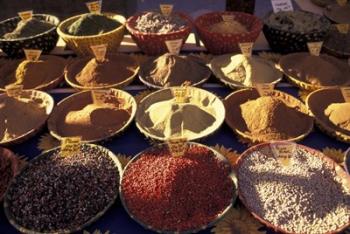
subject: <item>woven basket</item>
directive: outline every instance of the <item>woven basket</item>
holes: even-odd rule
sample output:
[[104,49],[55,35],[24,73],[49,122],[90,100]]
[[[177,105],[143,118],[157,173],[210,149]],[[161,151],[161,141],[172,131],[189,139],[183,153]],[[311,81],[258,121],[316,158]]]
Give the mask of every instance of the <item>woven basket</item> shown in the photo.
[[111,13],[104,13],[104,15],[116,20],[122,24],[121,26],[109,32],[104,33],[99,35],[85,36],[75,36],[67,34],[66,31],[69,26],[85,14],[74,16],[65,20],[58,26],[57,31],[59,35],[65,42],[67,46],[71,49],[78,55],[83,56],[87,55],[91,55],[92,53],[90,46],[95,45],[104,44],[108,44],[108,52],[117,52],[118,49],[123,39],[125,31],[125,19],[123,16]]
[[130,33],[133,39],[141,50],[148,55],[160,55],[168,52],[167,45],[166,47],[165,41],[170,40],[183,39],[183,44],[184,44],[191,31],[192,27],[192,20],[186,15],[182,13],[173,13],[179,16],[187,22],[187,26],[181,30],[169,33],[145,33],[138,31],[135,27],[137,18],[147,12],[144,12],[139,14],[132,16],[128,19],[126,23],[126,27]]

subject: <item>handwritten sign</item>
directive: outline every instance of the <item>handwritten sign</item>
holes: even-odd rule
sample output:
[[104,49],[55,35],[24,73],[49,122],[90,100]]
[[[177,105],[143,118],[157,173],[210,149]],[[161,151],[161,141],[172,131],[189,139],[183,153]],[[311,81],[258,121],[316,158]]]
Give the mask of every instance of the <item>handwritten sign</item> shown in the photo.
[[92,90],[91,92],[91,96],[94,104],[98,105],[102,105],[106,103],[106,98],[107,100],[106,93],[107,95],[106,90]]
[[33,11],[31,10],[27,11],[18,12],[18,14],[22,21],[27,21],[31,19],[32,19],[33,13]]
[[349,24],[336,24],[336,26],[339,32],[343,34],[347,34],[349,30]]
[[350,87],[342,87],[341,90],[342,95],[345,101],[346,102],[350,102]]
[[231,22],[235,21],[235,16],[232,14],[226,14],[222,15],[222,20],[225,22]]
[[102,5],[102,0],[98,1],[95,1],[87,2],[86,5],[90,12],[90,13],[99,14],[101,13]]
[[66,137],[62,138],[61,143],[61,150],[60,152],[63,157],[66,157],[74,155],[80,152],[81,144],[81,137],[79,136],[75,137]]
[[12,97],[17,97],[21,96],[21,94],[23,90],[23,85],[11,84],[6,86],[5,87],[5,88],[7,96]]
[[285,143],[270,143],[271,148],[273,153],[275,157],[279,162],[282,166],[288,166],[292,165],[293,161],[293,157],[295,153],[296,149],[296,144],[292,142],[287,142]]
[[255,43],[249,42],[247,43],[239,43],[239,46],[242,54],[247,57],[251,57],[252,56],[253,44]]
[[308,42],[307,44],[310,54],[314,56],[319,56],[322,48],[323,43],[322,41],[320,42]]
[[181,47],[183,43],[183,39],[177,39],[175,40],[169,40],[165,41],[167,48],[169,52],[169,53],[173,54],[177,54],[176,55],[180,53]]
[[188,94],[188,90],[186,86],[182,87],[180,87],[172,88],[172,92],[174,97],[175,97],[175,102],[178,103],[185,103],[187,102]]
[[168,147],[170,152],[172,156],[176,157],[180,157],[184,155],[186,153],[188,145],[187,140],[186,138],[171,138],[167,140]]
[[32,49],[24,49],[24,53],[25,53],[26,60],[33,61],[37,61],[39,59],[42,52],[42,50]]
[[271,3],[273,8],[273,12],[276,13],[282,11],[292,11],[294,10],[293,7],[291,0],[271,0]]
[[161,12],[164,16],[168,16],[171,15],[173,9],[173,5],[171,4],[160,4],[160,8]]
[[100,45],[96,45],[90,46],[91,49],[97,61],[102,62],[104,61],[107,50],[107,44],[102,44]]
[[254,85],[260,96],[266,96],[271,93],[274,89],[274,84],[268,83],[259,83]]

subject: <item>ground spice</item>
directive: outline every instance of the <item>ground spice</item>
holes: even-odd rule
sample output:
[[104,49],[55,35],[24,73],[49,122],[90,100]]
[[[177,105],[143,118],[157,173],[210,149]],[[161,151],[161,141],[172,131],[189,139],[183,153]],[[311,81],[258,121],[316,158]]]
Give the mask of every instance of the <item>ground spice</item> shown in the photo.
[[19,21],[19,22],[16,27],[12,32],[7,33],[2,36],[5,39],[16,39],[30,37],[43,33],[49,30],[54,27],[56,27],[54,25],[50,23],[45,21],[39,20],[33,17],[33,18],[27,21]]
[[344,176],[340,177],[340,167],[330,162],[320,158],[324,156],[319,152],[312,152],[304,147],[297,145],[295,154],[291,155],[292,164],[286,167],[280,164],[280,160],[276,159],[270,147],[266,145],[244,155],[238,169],[238,183],[239,191],[248,209],[267,221],[289,233],[308,233],[312,234],[331,233],[343,226],[348,224],[350,217],[350,191],[346,182],[348,178]]
[[45,105],[43,104],[41,99],[31,98],[15,98],[4,96],[0,100],[0,142],[5,142],[18,137],[30,131],[30,130],[38,128],[46,119],[48,115],[47,116]]
[[231,170],[228,165],[218,161],[210,150],[201,146],[191,146],[183,157],[172,157],[169,153],[167,147],[154,148],[145,152],[124,171],[121,187],[122,194],[126,205],[130,213],[143,223],[150,226],[154,229],[165,231],[187,231],[197,229],[206,225],[217,218],[218,215],[230,204],[233,194],[233,184],[229,176]]
[[245,25],[242,24],[238,21],[234,20],[232,21],[221,21],[210,26],[209,27],[209,31],[214,33],[229,34],[236,34],[247,33],[248,31]]
[[172,14],[168,16],[166,16],[160,13],[156,12],[148,12],[144,14],[143,14],[136,19],[136,23],[135,28],[136,29],[141,32],[148,33],[168,33],[178,31],[183,29],[187,27],[187,23],[184,19],[179,16],[175,14]]
[[210,76],[210,71],[204,62],[199,59],[192,56],[181,56],[167,53],[155,59],[152,58],[145,62],[141,68],[140,74],[144,79],[152,84],[165,87],[174,86],[181,86],[183,83],[188,82],[192,84],[195,84]]
[[90,13],[82,16],[70,25],[67,29],[67,33],[76,36],[86,36],[97,35],[105,33],[113,30],[121,26],[122,25],[118,21],[101,14],[90,14]]
[[324,113],[329,119],[333,124],[343,129],[350,131],[350,103],[332,103],[334,104],[330,104],[324,111]]
[[48,155],[33,160],[16,179],[9,189],[9,195],[6,199],[9,206],[9,210],[18,224],[28,229],[41,232],[53,232],[62,233],[63,228],[65,231],[77,229],[107,207],[116,197],[118,193],[119,179],[119,175],[117,167],[106,151],[87,145],[83,145],[80,153],[65,157],[61,156],[59,150],[55,150]]

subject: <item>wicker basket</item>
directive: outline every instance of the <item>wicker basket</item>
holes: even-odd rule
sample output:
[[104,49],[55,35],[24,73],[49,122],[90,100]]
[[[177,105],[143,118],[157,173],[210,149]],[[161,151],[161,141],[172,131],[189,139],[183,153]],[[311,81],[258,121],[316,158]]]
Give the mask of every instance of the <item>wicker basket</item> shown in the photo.
[[99,35],[85,36],[76,36],[70,35],[66,33],[66,29],[74,22],[85,14],[74,16],[65,20],[58,26],[57,31],[60,37],[65,41],[66,45],[74,51],[78,55],[83,56],[87,55],[91,55],[92,53],[90,46],[94,45],[103,44],[108,44],[108,52],[117,52],[118,49],[123,39],[125,31],[125,19],[123,16],[111,13],[104,13],[104,15],[116,20],[123,25],[109,32],[104,33]]

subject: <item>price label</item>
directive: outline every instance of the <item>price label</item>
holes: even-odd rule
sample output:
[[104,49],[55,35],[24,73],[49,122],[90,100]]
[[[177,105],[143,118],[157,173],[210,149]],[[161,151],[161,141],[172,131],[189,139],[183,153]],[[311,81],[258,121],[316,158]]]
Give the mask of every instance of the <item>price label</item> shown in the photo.
[[102,62],[104,61],[107,50],[107,44],[100,44],[102,45],[98,45],[90,46],[91,50],[92,50],[95,57],[97,61]]
[[33,11],[31,10],[27,11],[18,12],[18,14],[22,21],[27,21],[31,19],[32,19],[33,13]]
[[314,56],[319,56],[322,48],[323,42],[308,42],[307,44],[310,54]]
[[19,97],[21,94],[23,90],[23,85],[11,84],[6,86],[5,87],[5,88],[7,96],[12,97]]
[[350,87],[342,87],[341,90],[342,95],[345,101],[346,102],[350,102]]
[[92,99],[94,104],[98,105],[102,105],[106,103],[106,98],[107,100],[106,94],[107,94],[105,90],[92,90],[91,93]]
[[345,6],[347,4],[347,0],[337,0],[338,5],[343,6]]
[[292,11],[294,10],[293,7],[291,0],[271,0],[271,3],[273,8],[273,12],[276,13],[282,11]]
[[186,86],[182,87],[174,88],[172,90],[173,95],[175,98],[175,102],[178,103],[185,103],[187,102],[188,94],[188,90]]
[[222,20],[225,22],[231,22],[235,21],[235,16],[231,14],[224,14],[226,15],[222,15]]
[[292,165],[293,161],[293,157],[295,153],[296,149],[296,144],[292,142],[287,142],[285,143],[270,143],[271,148],[273,153],[275,157],[279,162],[282,166],[288,166]]
[[187,140],[186,138],[170,138],[172,139],[168,139],[167,142],[169,150],[172,156],[176,157],[180,157],[184,155],[186,153],[188,145]]
[[79,136],[75,137],[66,137],[62,138],[61,143],[61,155],[64,157],[66,157],[74,155],[80,152],[81,146],[81,137]]
[[37,61],[39,59],[42,52],[42,50],[30,49],[24,49],[24,53],[25,53],[26,60],[35,61]]
[[165,41],[167,48],[169,52],[169,53],[174,54],[176,55],[180,53],[181,48],[183,41],[183,39],[178,39],[174,40],[169,40]]
[[247,43],[239,43],[239,46],[242,54],[247,57],[251,57],[252,53],[253,45],[255,43],[249,42]]
[[349,30],[349,24],[336,24],[336,26],[339,32],[343,34],[347,34]]
[[164,16],[168,16],[171,15],[173,9],[173,5],[171,4],[160,4],[160,8],[161,12]]
[[255,87],[258,92],[260,96],[266,96],[270,94],[274,89],[274,84],[268,83],[258,83],[260,84],[255,84]]
[[87,2],[86,5],[90,12],[90,13],[99,14],[101,13],[102,4],[102,0],[98,1],[95,1]]

